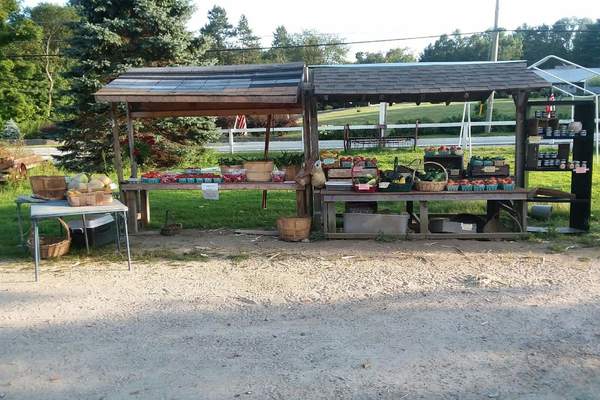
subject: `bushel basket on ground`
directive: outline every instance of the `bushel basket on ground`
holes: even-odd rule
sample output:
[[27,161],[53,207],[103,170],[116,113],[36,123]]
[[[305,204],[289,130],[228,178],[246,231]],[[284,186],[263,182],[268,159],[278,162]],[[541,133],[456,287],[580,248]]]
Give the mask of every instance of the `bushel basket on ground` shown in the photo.
[[444,191],[447,185],[448,181],[448,172],[444,166],[436,162],[431,161],[427,161],[422,164],[431,164],[436,166],[440,168],[444,172],[445,180],[443,181],[428,181],[419,179],[415,182],[415,186],[417,191],[430,192],[437,192]]
[[33,176],[29,178],[33,194],[39,198],[47,200],[61,200],[65,198],[65,193],[67,190],[66,180],[64,176]]
[[298,242],[309,238],[311,226],[311,217],[282,217],[277,220],[277,226],[280,238],[285,241]]
[[[69,252],[72,239],[71,237],[69,228],[65,221],[60,218],[56,218],[66,233],[66,238],[52,237],[40,235],[40,258],[43,259],[59,257],[68,253]],[[34,241],[33,232],[31,232],[29,239],[27,243],[32,254],[34,254]]]

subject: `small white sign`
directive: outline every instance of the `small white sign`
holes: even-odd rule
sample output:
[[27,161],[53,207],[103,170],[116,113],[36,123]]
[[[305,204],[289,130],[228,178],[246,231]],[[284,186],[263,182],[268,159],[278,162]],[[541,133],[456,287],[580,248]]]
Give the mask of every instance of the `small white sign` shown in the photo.
[[586,167],[579,167],[575,168],[575,173],[578,174],[584,174],[588,172],[588,168]]
[[529,136],[529,143],[532,144],[537,144],[541,143],[542,136]]
[[218,183],[202,183],[200,187],[202,192],[203,198],[207,200],[219,200],[219,187]]

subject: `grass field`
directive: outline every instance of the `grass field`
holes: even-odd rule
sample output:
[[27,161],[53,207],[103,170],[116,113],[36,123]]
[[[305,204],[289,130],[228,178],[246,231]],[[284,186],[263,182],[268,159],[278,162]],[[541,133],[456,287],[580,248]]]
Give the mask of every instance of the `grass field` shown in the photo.
[[[268,196],[268,208],[264,210],[260,208],[261,191],[220,192],[220,201],[211,201],[202,199],[200,191],[160,191],[151,193],[151,212],[152,218],[151,229],[157,229],[163,224],[165,211],[170,209],[175,220],[182,223],[185,228],[207,229],[224,228],[273,228],[277,217],[284,215],[293,215],[295,210],[295,196],[293,192],[270,192]],[[29,183],[25,182],[3,186],[0,191],[0,253],[3,257],[24,257],[27,255],[18,248],[18,231],[14,200],[17,195],[30,193]],[[531,185],[551,187],[569,191],[570,177],[568,173],[531,173],[530,178]],[[407,163],[417,158],[423,158],[422,150],[413,151],[398,151],[360,152],[360,154],[369,153],[379,159],[381,165],[384,169],[392,167],[394,157],[398,156],[402,163]],[[465,204],[444,202],[431,204],[431,212],[463,212],[482,213],[484,208],[483,202],[474,202]],[[600,236],[600,188],[595,184],[593,193],[592,214],[592,234],[582,236],[579,240],[589,244]],[[503,155],[512,162],[513,157],[512,148],[483,148],[474,150],[476,155]],[[568,216],[568,205],[555,205],[551,226],[565,224]],[[32,174],[61,174],[62,172],[52,166],[45,166],[33,171]],[[43,225],[42,230],[48,232],[56,230],[56,222],[48,221]],[[385,204],[381,207],[398,211],[399,205]],[[597,168],[593,176],[597,182],[600,178],[600,172]],[[565,242],[572,239],[564,237]],[[24,213],[28,215],[27,206]]]

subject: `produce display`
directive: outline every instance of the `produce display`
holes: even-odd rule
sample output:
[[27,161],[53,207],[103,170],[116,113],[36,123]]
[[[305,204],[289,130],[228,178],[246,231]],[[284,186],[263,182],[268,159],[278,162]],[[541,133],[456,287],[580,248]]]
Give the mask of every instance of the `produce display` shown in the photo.
[[[248,181],[246,169],[233,164],[230,166],[223,165],[219,168],[209,168],[205,169],[195,168],[190,168],[180,171],[168,171],[164,172],[158,171],[150,171],[141,175],[140,183],[149,184],[175,184],[173,183],[186,184],[217,183],[243,183]],[[285,182],[285,171],[274,170],[264,182]]]
[[464,154],[463,149],[459,146],[445,146],[443,145],[438,147],[432,146],[425,148],[425,156],[445,156],[454,155],[459,156]]
[[87,206],[106,205],[112,203],[112,180],[107,176],[102,174],[94,176],[90,179],[86,174],[79,174],[72,177],[68,180],[66,197],[70,206]]

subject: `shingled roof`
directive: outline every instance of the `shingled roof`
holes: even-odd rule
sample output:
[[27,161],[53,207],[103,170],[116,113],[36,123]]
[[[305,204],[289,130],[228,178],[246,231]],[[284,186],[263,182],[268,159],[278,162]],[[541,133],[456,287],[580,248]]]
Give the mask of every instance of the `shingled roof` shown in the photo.
[[399,101],[429,102],[479,100],[487,98],[492,91],[512,93],[521,90],[531,91],[549,87],[549,83],[526,68],[524,60],[514,62],[479,62],[433,63],[383,64],[326,66],[312,66],[314,93],[322,99],[351,101],[352,100],[401,102]]
[[120,102],[128,102],[133,110],[134,116],[186,115],[230,115],[243,111],[249,114],[271,113],[295,111],[301,112],[300,87],[303,77],[304,63],[284,64],[243,65],[196,67],[165,67],[133,68],[120,75],[94,94],[97,101]]

